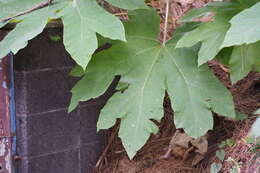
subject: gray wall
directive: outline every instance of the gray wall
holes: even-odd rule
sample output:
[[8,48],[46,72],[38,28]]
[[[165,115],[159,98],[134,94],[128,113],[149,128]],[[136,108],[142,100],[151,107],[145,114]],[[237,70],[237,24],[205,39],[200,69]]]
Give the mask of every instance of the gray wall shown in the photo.
[[17,152],[21,158],[17,163],[18,173],[90,173],[104,146],[104,137],[100,134],[96,134],[96,123],[100,110],[111,93],[112,87],[109,92],[97,99],[86,102],[80,105],[78,109],[69,114],[66,112],[68,107],[71,94],[70,90],[74,84],[79,79],[69,77],[68,74],[74,64],[65,50],[61,40],[57,42],[51,40],[49,36],[62,35],[61,29],[49,29],[30,42],[28,46],[17,54],[14,61],[15,75],[15,94],[17,122]]

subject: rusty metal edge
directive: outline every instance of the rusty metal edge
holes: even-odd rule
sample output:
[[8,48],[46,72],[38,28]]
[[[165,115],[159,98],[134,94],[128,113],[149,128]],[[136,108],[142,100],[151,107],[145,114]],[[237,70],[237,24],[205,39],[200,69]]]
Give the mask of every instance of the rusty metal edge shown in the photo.
[[0,173],[13,173],[12,159],[12,155],[16,152],[15,151],[16,146],[14,145],[16,141],[15,132],[15,122],[14,99],[13,79],[12,66],[12,56],[11,54],[0,60]]

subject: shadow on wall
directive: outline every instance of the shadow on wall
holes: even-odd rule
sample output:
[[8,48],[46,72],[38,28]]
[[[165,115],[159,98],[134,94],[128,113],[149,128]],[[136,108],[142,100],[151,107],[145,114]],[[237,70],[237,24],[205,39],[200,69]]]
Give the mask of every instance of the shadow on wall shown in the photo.
[[68,75],[74,64],[68,54],[65,50],[61,40],[57,41],[52,41],[50,36],[62,36],[62,29],[46,29],[41,35],[29,42],[29,45],[15,56],[14,64],[15,78],[15,94],[17,126],[17,152],[21,159],[16,164],[19,173],[90,173],[102,150],[104,145],[104,136],[100,133],[96,134],[96,123],[100,110],[113,91],[112,85],[107,93],[98,98],[81,104],[76,110],[68,115],[67,110],[71,95],[70,90],[78,79]]

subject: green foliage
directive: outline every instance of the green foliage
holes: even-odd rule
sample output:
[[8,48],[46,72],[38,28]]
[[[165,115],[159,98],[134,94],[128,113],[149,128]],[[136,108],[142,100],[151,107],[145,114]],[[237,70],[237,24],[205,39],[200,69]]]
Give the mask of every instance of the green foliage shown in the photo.
[[[48,21],[57,18],[61,18],[64,26],[64,44],[66,49],[71,55],[74,60],[85,69],[91,58],[91,56],[97,48],[97,43],[96,32],[103,36],[113,39],[125,40],[123,25],[120,20],[100,7],[95,0],[76,0],[72,1],[66,0],[57,0],[54,4],[17,18],[22,21],[17,25],[0,44],[0,56],[1,58],[11,51],[15,54],[16,53],[27,45],[28,40],[33,38],[42,32]],[[0,14],[1,18],[8,17],[33,7],[39,3],[39,1],[35,1],[26,0],[24,4],[19,0],[14,0],[1,6],[3,13]],[[17,8],[10,10],[11,7],[16,7],[14,5],[21,6],[21,9]]]
[[222,164],[220,163],[212,163],[210,170],[210,173],[217,173],[221,170],[222,166]]
[[64,44],[66,49],[77,63],[85,69],[85,68],[90,60],[92,55],[98,46],[96,35],[98,33],[103,36],[113,39],[125,40],[124,31],[123,25],[121,24],[120,20],[100,7],[95,0],[77,0],[73,1],[67,1],[65,8],[62,9],[60,13],[63,22],[64,28],[64,34],[63,38],[64,40]]
[[[102,94],[111,82],[115,75],[121,75],[120,81],[126,83],[130,86],[122,92],[115,93],[102,110],[98,123],[98,129],[106,129],[112,127],[119,117],[121,120],[119,135],[130,158],[132,158],[136,153],[145,143],[151,133],[156,133],[158,128],[150,119],[160,121],[163,115],[163,101],[166,90],[169,94],[175,113],[174,120],[177,128],[182,128],[191,136],[196,138],[204,134],[213,127],[213,120],[211,110],[227,116],[234,117],[234,113],[232,97],[225,87],[217,80],[207,66],[197,67],[196,51],[192,49],[175,49],[175,39],[170,41],[163,47],[157,40],[157,35],[159,31],[159,17],[153,9],[149,11],[135,11],[135,13],[130,15],[130,21],[125,23],[127,43],[118,42],[105,52],[102,52],[95,55],[86,70],[86,74],[83,78],[72,90],[73,95],[71,107],[73,109],[78,101],[84,101]],[[85,89],[84,95],[81,94],[83,89]],[[103,74],[101,79],[101,75],[99,73]]]
[[53,35],[49,36],[50,40],[57,42],[57,41],[61,40],[61,37],[58,35]]
[[225,35],[227,31],[229,28],[228,20],[229,20],[228,16],[224,15],[219,15],[221,16],[216,16],[214,21],[203,24],[194,30],[184,35],[180,40],[177,45],[177,47],[189,47],[201,42],[201,47],[198,54],[198,65],[201,65],[210,60],[214,58],[220,50],[220,48],[224,40]]
[[259,138],[260,136],[260,118],[257,118],[257,119],[253,125],[251,131],[251,135],[252,135]]
[[260,42],[255,43],[246,45],[239,46],[235,46],[232,53],[229,63],[230,67],[231,79],[233,83],[234,83],[246,76],[252,69],[256,69],[260,67],[260,56],[259,52],[260,48]]
[[[259,15],[260,5],[257,0],[245,0],[225,2],[213,2],[202,8],[192,10],[182,19],[185,23],[176,30],[174,37],[165,44],[161,44],[157,38],[160,26],[159,17],[154,10],[148,9],[143,0],[106,0],[113,5],[127,10],[142,9],[129,12],[129,21],[122,24],[120,20],[100,7],[96,0],[54,0],[53,4],[5,22],[0,23],[0,28],[9,22],[17,23],[14,29],[0,43],[0,59],[10,52],[16,53],[27,45],[27,42],[42,32],[48,22],[54,19],[61,19],[64,27],[63,41],[66,49],[78,65],[71,71],[70,75],[82,78],[72,89],[72,97],[69,111],[75,109],[79,102],[95,98],[103,94],[116,76],[120,76],[120,80],[116,88],[117,92],[112,96],[102,110],[97,125],[98,129],[106,129],[112,127],[117,119],[121,119],[119,135],[130,158],[133,158],[136,153],[145,143],[151,134],[155,134],[159,130],[152,120],[160,121],[163,116],[163,102],[166,91],[169,96],[174,112],[174,121],[176,128],[183,128],[187,134],[194,138],[202,136],[213,127],[213,121],[212,112],[235,119],[244,119],[243,115],[234,111],[233,99],[229,91],[218,80],[205,63],[214,58],[222,62],[230,68],[232,83],[236,82],[245,76],[252,70],[260,70],[260,59],[258,52],[260,45]],[[0,2],[0,19],[12,16],[29,9],[42,2],[42,0],[9,0]],[[110,41],[113,47],[93,55],[98,46]],[[206,23],[193,22],[196,18],[209,16],[215,14],[213,20]],[[257,135],[259,125],[258,120],[251,130]],[[211,165],[216,173],[222,165]],[[223,159],[223,153],[216,153]],[[51,37],[52,41],[60,39]]]
[[250,8],[245,10],[240,13],[236,15],[230,20],[231,26],[231,27],[227,33],[222,47],[226,47],[235,45],[239,45],[253,43],[259,40],[260,40],[260,32],[258,28],[260,27],[260,13],[259,15],[260,7],[260,2]]
[[145,9],[149,8],[145,5],[144,0],[106,0],[113,5],[123,9],[133,10],[138,9]]
[[225,150],[221,149],[222,150],[218,150],[216,153],[217,158],[218,157],[220,161],[224,161],[225,155],[225,153],[226,155]]
[[[198,56],[198,65],[201,65],[210,60],[216,58],[223,62],[221,56],[223,57],[225,63],[229,61],[227,65],[230,67],[231,80],[234,83],[246,76],[251,70],[260,70],[260,59],[258,54],[259,46],[260,32],[257,28],[260,23],[260,16],[257,12],[260,8],[260,3],[254,0],[248,1],[241,0],[243,1],[234,1],[223,3],[212,3],[202,8],[191,10],[183,19],[183,21],[191,22],[198,17],[204,17],[208,15],[212,12],[216,14],[212,21],[200,25],[195,29],[185,34],[178,42],[177,47],[190,47],[200,42],[201,44]],[[226,51],[221,51],[221,49],[230,46],[235,46]],[[219,52],[222,55],[218,55]]]
[[4,57],[5,56],[11,51],[15,54],[21,49],[25,47],[27,45],[28,41],[29,40],[33,38],[42,32],[44,28],[47,23],[49,18],[55,15],[53,12],[58,7],[55,5],[50,7],[49,7],[38,10],[27,15],[22,17],[23,21],[17,24],[14,30],[7,35],[0,43],[0,57]]

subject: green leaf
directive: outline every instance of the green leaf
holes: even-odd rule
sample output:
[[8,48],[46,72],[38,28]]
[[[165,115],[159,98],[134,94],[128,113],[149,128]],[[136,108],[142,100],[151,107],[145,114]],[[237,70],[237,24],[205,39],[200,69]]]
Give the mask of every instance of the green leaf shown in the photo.
[[225,35],[229,27],[228,20],[228,16],[224,15],[214,17],[216,18],[211,22],[206,23],[201,25],[196,29],[190,32],[189,32],[182,37],[177,44],[177,48],[184,47],[190,47],[200,42],[202,43],[199,51],[198,58],[198,64],[199,66],[210,60],[214,58],[220,50],[220,48],[224,40]]
[[231,26],[226,36],[223,44],[222,47],[230,47],[228,46],[247,44],[253,43],[259,40],[260,40],[260,33],[259,29],[260,25],[260,12],[259,14],[260,8],[260,2],[259,2],[250,8],[243,11],[235,16],[230,20]]
[[91,56],[97,48],[98,44],[97,42],[96,33],[98,33],[103,36],[113,39],[125,40],[124,28],[120,20],[100,7],[95,0],[75,0],[67,2],[66,6],[61,12],[62,19],[64,26],[64,44],[66,49],[71,55],[74,60],[81,66],[85,69],[87,65],[91,58]]
[[239,80],[245,77],[251,70],[256,69],[260,67],[260,57],[259,52],[260,46],[260,42],[259,42],[251,44],[239,46],[235,46],[233,50],[229,64],[230,64],[230,69],[231,79],[233,83],[235,83]]
[[84,73],[84,69],[82,69],[82,67],[78,65],[77,65],[71,70],[69,75],[75,77],[79,77],[83,76],[85,72]]
[[260,109],[259,109],[255,111],[254,114],[256,115],[260,115]]
[[236,111],[236,116],[235,120],[243,120],[248,118],[248,116],[246,114]]
[[232,147],[235,143],[234,140],[230,139],[227,139],[225,142],[228,147]]
[[51,38],[49,39],[55,42],[62,40],[60,39],[62,38],[58,35],[52,35],[48,37]]
[[21,49],[25,47],[27,45],[28,41],[29,40],[30,40],[42,32],[49,18],[49,17],[53,15],[52,10],[50,10],[54,7],[47,7],[42,9],[41,9],[31,13],[25,16],[23,16],[23,21],[17,24],[15,28],[0,42],[0,58],[4,57],[5,56],[11,51],[15,54]]
[[251,132],[251,136],[252,135],[256,137],[260,137],[260,118],[257,118],[255,122],[252,127],[250,134]]
[[0,28],[1,28],[7,24],[3,22],[0,22]]
[[223,149],[219,150],[216,152],[216,156],[221,160],[219,161],[224,161],[225,155],[225,153],[226,155],[225,150],[221,150]]
[[144,0],[105,0],[108,2],[117,7],[130,10],[139,9],[146,9],[148,8],[144,2]]
[[210,173],[217,173],[221,170],[222,166],[222,164],[220,163],[212,163],[210,170]]
[[[121,120],[119,135],[129,157],[132,158],[141,147],[145,144],[151,133],[156,133],[159,129],[150,119],[160,121],[163,115],[163,102],[166,90],[168,92],[175,114],[174,120],[177,128],[183,128],[191,137],[198,137],[204,135],[207,131],[213,127],[213,123],[212,110],[223,115],[235,118],[233,101],[232,97],[228,90],[220,83],[207,66],[203,66],[199,69],[196,63],[196,52],[191,49],[175,49],[176,40],[171,40],[163,47],[157,39],[160,21],[159,17],[154,10],[139,10],[129,14],[130,18],[129,22],[125,23],[127,43],[119,42],[104,52],[100,52],[94,56],[86,70],[86,75],[72,90],[73,95],[71,108],[75,107],[79,101],[84,101],[98,96],[103,93],[113,79],[114,75],[121,75],[120,81],[129,85],[124,91],[115,93],[102,110],[97,125],[98,129],[106,129],[112,127],[119,117]],[[81,96],[84,92],[84,97]]]
[[230,66],[229,65],[230,58],[233,50],[233,47],[229,47],[222,49],[217,55],[215,58],[216,59],[222,64],[226,66]]
[[13,16],[17,14],[26,10],[30,9],[40,3],[44,1],[42,0],[11,0],[8,0],[0,2],[0,20],[2,20],[4,18]]
[[195,8],[191,9],[188,13],[181,18],[182,22],[193,22],[194,19],[204,17],[210,16],[212,12],[218,14],[239,12],[243,7],[240,2],[234,1],[230,1],[232,2],[211,2],[209,3],[205,6],[201,8]]

